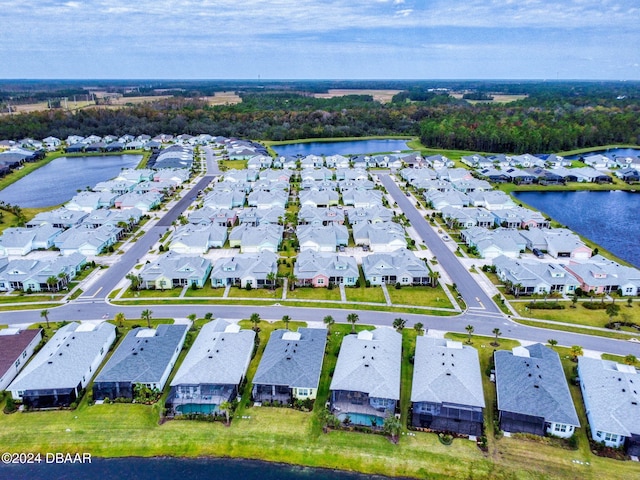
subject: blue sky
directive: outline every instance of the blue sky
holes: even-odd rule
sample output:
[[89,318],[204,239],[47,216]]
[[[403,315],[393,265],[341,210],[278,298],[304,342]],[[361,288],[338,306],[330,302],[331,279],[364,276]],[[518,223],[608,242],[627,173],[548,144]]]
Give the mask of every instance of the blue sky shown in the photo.
[[591,79],[640,80],[640,2],[634,0],[201,0],[0,0],[3,21],[0,30],[0,78],[117,78],[324,79]]

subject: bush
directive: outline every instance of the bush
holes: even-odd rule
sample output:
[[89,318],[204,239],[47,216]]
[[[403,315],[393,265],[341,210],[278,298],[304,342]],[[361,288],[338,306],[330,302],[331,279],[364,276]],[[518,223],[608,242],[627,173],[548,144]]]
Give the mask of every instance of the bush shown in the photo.
[[14,412],[17,411],[17,407],[15,401],[11,395],[9,394],[7,397],[4,409],[3,410],[5,414],[9,414]]
[[395,284],[395,289],[399,290],[401,289],[401,285],[399,282]]
[[604,310],[608,307],[608,303],[596,302],[583,302],[582,305],[586,308],[590,310]]
[[565,306],[560,304],[557,302],[531,302],[527,305],[529,309],[556,310],[565,309]]

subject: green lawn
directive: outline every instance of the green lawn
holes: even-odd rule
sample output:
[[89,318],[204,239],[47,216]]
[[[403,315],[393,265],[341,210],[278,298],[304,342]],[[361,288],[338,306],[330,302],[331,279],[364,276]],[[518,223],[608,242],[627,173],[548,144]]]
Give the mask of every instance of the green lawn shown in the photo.
[[252,288],[251,290],[247,290],[244,288],[232,287],[229,292],[229,298],[266,298],[271,299],[278,300],[282,298],[282,288],[280,287],[274,290],[263,288]]
[[287,299],[302,299],[325,300],[341,301],[340,289],[336,286],[331,291],[327,288],[301,287],[287,292]]
[[[568,301],[561,302],[566,308],[562,310],[542,310],[538,309],[530,310],[527,306],[528,302],[511,302],[511,304],[520,315],[524,317],[542,319],[574,324],[598,327],[603,327],[610,321],[605,310],[590,310],[582,306],[583,302],[579,302],[575,308],[571,308],[572,303]],[[625,301],[617,300],[616,302],[620,307],[620,311],[618,316],[614,318],[614,321],[628,321],[640,324],[640,307],[636,304],[632,307],[628,307]],[[548,302],[553,302],[553,300],[548,300]],[[593,301],[597,303],[598,299]]]
[[354,287],[346,287],[346,296],[348,301],[353,302],[364,302],[385,303],[384,293],[381,287],[377,287],[373,286],[368,288],[362,286],[358,288]]
[[0,295],[0,304],[17,303],[49,302],[56,301],[60,301],[67,292],[62,293],[42,294],[23,294],[13,293],[6,295]]
[[129,288],[125,291],[121,298],[166,298],[179,297],[179,296],[183,288],[176,287],[176,288],[161,290],[152,289],[132,290]]
[[400,290],[392,286],[388,286],[389,295],[393,304],[406,305],[428,306],[446,308],[453,308],[453,306],[440,285],[435,288],[424,286],[403,286]]
[[225,289],[224,287],[212,288],[210,282],[206,282],[204,288],[193,289],[189,288],[185,293],[185,297],[190,297],[188,298],[197,297],[222,297],[224,293]]

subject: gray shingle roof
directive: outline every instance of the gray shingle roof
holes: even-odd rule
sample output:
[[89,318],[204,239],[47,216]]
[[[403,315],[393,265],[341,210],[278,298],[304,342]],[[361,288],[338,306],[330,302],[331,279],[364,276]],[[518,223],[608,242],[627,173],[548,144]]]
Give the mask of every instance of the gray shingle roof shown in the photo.
[[74,322],[61,327],[17,377],[8,388],[12,391],[41,390],[59,388],[76,388],[83,380],[83,376],[93,361],[101,354],[101,350],[111,336],[115,341],[115,326],[106,322],[98,325],[91,329],[92,325]]
[[371,397],[399,400],[400,396],[400,381],[402,336],[394,330],[389,328],[378,328],[372,331],[363,331],[356,335],[348,335],[344,337],[331,384],[330,390],[356,391],[366,393]]
[[640,435],[640,375],[635,368],[607,360],[595,359],[582,356],[578,358],[580,380],[588,410],[588,414],[591,430],[617,434],[627,437],[633,435]]
[[170,386],[207,384],[218,385],[238,385],[246,373],[254,346],[255,331],[249,330],[239,330],[236,325],[222,319],[217,319],[204,325],[172,381]]
[[560,423],[579,427],[579,422],[560,360],[556,352],[541,344],[535,344],[525,347],[519,347],[513,350],[518,354],[510,351],[496,351],[494,355],[495,361],[497,400],[499,410],[545,418],[546,422]]
[[156,383],[160,382],[175,351],[181,348],[189,325],[172,325],[160,324],[156,330],[143,328],[133,329],[125,338],[95,379],[94,383],[107,382]]
[[477,350],[467,345],[442,339],[419,336],[416,344],[411,401],[418,402],[448,403],[485,408],[480,367]]
[[327,333],[325,329],[304,328],[300,327],[297,333],[282,329],[272,332],[253,380],[253,384],[276,385],[282,385],[290,387],[317,388],[321,372]]

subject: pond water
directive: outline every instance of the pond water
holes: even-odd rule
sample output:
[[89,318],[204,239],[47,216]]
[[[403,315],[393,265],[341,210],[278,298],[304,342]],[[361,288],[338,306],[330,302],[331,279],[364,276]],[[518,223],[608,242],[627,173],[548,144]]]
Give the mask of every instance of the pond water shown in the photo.
[[586,154],[568,156],[565,158],[572,159],[577,159],[584,156],[600,154],[612,158],[618,156],[640,156],[640,150],[631,148],[612,148],[598,151],[590,152]]
[[579,191],[577,192],[514,192],[517,199],[546,214],[574,231],[600,245],[614,254],[640,268],[640,193],[617,191]]
[[407,144],[407,140],[387,139],[376,139],[372,140],[339,141],[325,142],[296,143],[273,146],[273,150],[279,155],[286,156],[293,156],[300,155],[304,156],[312,154],[328,156],[332,155],[367,154],[385,152],[393,152],[405,150],[409,150]]
[[134,168],[142,160],[142,155],[128,155],[87,156],[75,157],[61,157],[54,160],[0,191],[0,200],[14,205],[18,205],[24,208],[54,206],[70,200],[76,193],[78,189],[83,189],[94,186],[96,183],[110,179],[116,176],[122,168]]
[[255,480],[349,480],[382,479],[387,477],[364,475],[324,469],[317,469],[245,460],[222,459],[206,458],[192,459],[166,458],[131,458],[105,459],[93,458],[90,464],[74,464],[70,465],[45,463],[25,465],[0,465],[0,478],[16,480],[65,480],[93,478],[103,480],[150,480],[184,478],[191,480],[225,480],[232,479]]

